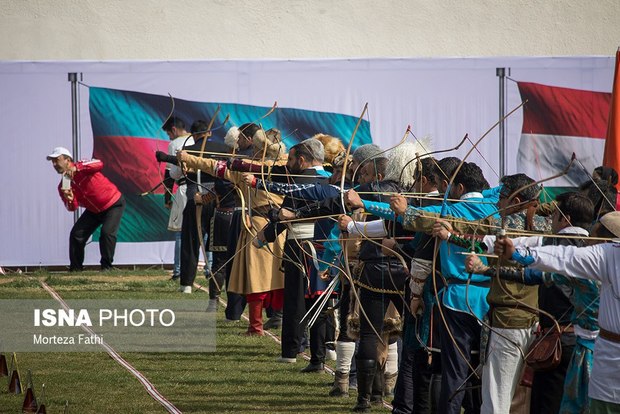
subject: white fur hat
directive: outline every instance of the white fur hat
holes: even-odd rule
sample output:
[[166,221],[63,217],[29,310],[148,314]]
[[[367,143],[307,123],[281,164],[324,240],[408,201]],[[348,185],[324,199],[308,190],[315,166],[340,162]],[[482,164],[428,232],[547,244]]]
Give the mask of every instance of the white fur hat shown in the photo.
[[224,140],[226,145],[234,149],[238,149],[238,141],[240,133],[238,127],[234,126],[228,130]]

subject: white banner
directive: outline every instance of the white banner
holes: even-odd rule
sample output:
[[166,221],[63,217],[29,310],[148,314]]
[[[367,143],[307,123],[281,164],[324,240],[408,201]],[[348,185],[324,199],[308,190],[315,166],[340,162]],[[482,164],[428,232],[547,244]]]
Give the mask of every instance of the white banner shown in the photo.
[[[0,266],[68,265],[68,238],[74,217],[64,209],[56,190],[58,176],[45,157],[56,145],[71,148],[71,110],[69,72],[83,73],[83,83],[88,85],[166,95],[188,100],[271,106],[275,100],[282,107],[334,112],[358,116],[365,102],[369,102],[369,121],[374,142],[386,148],[398,142],[409,124],[417,137],[431,136],[434,150],[454,147],[467,132],[474,142],[499,119],[497,67],[510,68],[510,76],[517,80],[589,90],[611,91],[614,57],[534,58],[364,59],[348,60],[240,61],[120,62],[0,62],[0,120],[5,127],[3,142],[6,156],[1,168],[8,184],[0,203],[1,237]],[[172,242],[160,243],[122,243],[117,246],[115,264],[152,264],[172,262]],[[491,184],[496,184],[499,159],[498,132],[496,128],[479,146],[480,155],[476,153],[468,158],[481,166]],[[89,158],[92,153],[92,132],[89,125],[88,88],[80,85],[80,158]],[[522,113],[518,110],[507,122],[507,173],[515,172],[517,148],[521,134]],[[518,105],[520,100],[516,84],[508,80],[507,111]],[[87,245],[86,264],[99,264],[98,244]],[[454,155],[463,156],[471,146],[467,143]]]

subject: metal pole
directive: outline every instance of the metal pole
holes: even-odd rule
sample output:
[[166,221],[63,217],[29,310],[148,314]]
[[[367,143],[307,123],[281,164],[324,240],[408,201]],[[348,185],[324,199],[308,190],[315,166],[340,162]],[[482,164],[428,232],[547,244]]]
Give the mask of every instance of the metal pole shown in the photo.
[[[80,151],[79,128],[79,112],[78,89],[78,82],[82,80],[82,73],[68,73],[68,81],[71,82],[71,93],[72,139],[72,153],[75,161],[80,160]],[[74,223],[79,219],[79,211],[74,211]]]
[[505,112],[505,86],[506,68],[496,68],[496,74],[499,78],[499,119],[503,119],[502,120],[499,125],[499,174],[501,179],[506,173],[506,168],[505,159],[506,155],[505,142],[505,118],[504,120]]
[[500,178],[506,174],[505,155],[506,157],[505,142],[505,122],[504,118],[505,114],[505,86],[506,68],[496,68],[496,74],[499,78],[499,119],[503,119],[502,120],[499,125],[499,172]]

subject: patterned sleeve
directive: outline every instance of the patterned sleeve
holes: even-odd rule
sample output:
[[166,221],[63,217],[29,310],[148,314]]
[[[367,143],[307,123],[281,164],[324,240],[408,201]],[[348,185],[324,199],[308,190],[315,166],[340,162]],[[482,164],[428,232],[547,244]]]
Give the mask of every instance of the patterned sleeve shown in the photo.
[[[395,219],[395,215],[389,204],[385,203],[362,199],[365,211],[378,217],[393,221]],[[402,218],[399,218],[399,222],[402,222]]]

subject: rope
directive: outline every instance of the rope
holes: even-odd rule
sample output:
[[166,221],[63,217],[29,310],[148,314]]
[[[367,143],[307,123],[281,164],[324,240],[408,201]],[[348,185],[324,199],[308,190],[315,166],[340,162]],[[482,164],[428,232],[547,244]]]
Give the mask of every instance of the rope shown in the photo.
[[[101,337],[101,345],[112,358],[123,367],[129,371],[144,387],[149,395],[170,413],[175,414],[183,414],[176,406],[166,399],[144,375],[123,358],[109,345]],[[41,286],[58,302],[59,302],[64,309],[68,311],[70,307],[57,292],[43,281],[40,281]],[[91,328],[84,325],[79,326],[85,331],[91,335],[97,335]]]

